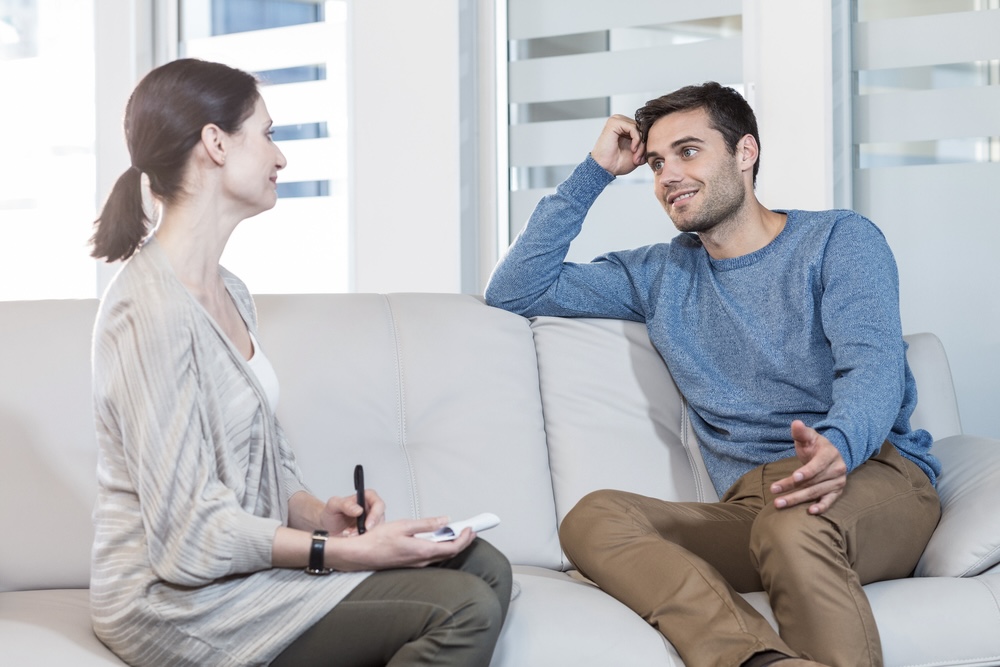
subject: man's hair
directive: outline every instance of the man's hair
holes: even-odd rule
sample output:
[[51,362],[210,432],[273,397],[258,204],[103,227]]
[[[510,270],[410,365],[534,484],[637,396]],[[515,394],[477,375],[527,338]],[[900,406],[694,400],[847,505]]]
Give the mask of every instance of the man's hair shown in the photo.
[[760,140],[755,115],[748,103],[737,91],[714,82],[707,82],[701,85],[687,86],[648,102],[636,111],[635,118],[643,143],[647,141],[650,128],[659,119],[671,113],[700,109],[705,109],[709,118],[710,126],[721,133],[731,154],[735,155],[737,144],[742,137],[748,134],[752,135],[758,145],[758,156],[753,168],[754,185],[760,164]]

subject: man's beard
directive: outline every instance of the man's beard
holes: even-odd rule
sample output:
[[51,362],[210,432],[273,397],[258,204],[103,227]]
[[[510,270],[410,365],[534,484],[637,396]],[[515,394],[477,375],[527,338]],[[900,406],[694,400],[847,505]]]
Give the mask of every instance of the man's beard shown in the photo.
[[741,178],[722,174],[723,168],[714,174],[707,182],[712,188],[711,194],[704,188],[699,190],[699,195],[705,195],[699,209],[693,212],[693,217],[689,218],[682,212],[677,218],[670,216],[676,228],[682,232],[704,233],[713,230],[719,225],[733,218],[746,202],[747,192]]

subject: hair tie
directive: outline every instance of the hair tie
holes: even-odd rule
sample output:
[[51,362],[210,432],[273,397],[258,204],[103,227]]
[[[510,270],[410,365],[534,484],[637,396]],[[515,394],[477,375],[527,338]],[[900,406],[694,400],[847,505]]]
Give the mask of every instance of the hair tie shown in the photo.
[[137,165],[133,164],[129,167],[128,171],[134,172],[138,175],[142,175],[142,171]]

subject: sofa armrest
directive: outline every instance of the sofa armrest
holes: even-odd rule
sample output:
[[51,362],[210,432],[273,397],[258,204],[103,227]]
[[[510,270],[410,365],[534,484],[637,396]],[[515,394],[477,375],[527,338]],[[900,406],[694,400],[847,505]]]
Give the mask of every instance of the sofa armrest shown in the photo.
[[943,470],[938,482],[938,489],[942,506],[942,517],[916,568],[916,576],[940,576],[965,577],[977,575],[1000,563],[1000,449],[1000,440],[968,435],[956,435],[935,442],[931,452],[942,462]]

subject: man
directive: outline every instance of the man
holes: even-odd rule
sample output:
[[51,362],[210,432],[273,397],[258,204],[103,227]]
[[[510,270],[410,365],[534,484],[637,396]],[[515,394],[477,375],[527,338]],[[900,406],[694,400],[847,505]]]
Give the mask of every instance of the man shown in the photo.
[[[690,416],[709,473],[722,500],[718,503],[672,503],[619,491],[599,491],[584,497],[565,519],[559,531],[565,551],[581,572],[642,616],[670,640],[689,667],[827,665],[849,667],[882,665],[878,632],[862,584],[911,574],[938,520],[941,508],[933,485],[941,465],[929,454],[931,435],[908,425],[916,400],[915,382],[906,362],[898,305],[898,279],[894,260],[882,234],[872,223],[851,211],[771,211],[758,202],[753,190],[761,145],[753,112],[737,92],[714,83],[682,88],[638,109],[635,121],[619,115],[608,120],[591,154],[553,194],[543,199],[493,275],[486,292],[486,302],[524,315],[595,316],[642,321],[690,406]],[[608,254],[583,265],[563,261],[594,199],[615,178],[645,163],[653,170],[655,195],[681,234],[668,243]],[[767,591],[780,635],[737,593]]]

